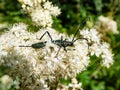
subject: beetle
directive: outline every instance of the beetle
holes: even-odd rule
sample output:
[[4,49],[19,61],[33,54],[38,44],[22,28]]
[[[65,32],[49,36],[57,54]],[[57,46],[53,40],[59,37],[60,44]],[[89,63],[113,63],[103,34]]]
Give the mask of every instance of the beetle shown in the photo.
[[[56,55],[57,56],[61,48],[63,47],[64,51],[66,51],[67,53],[66,47],[70,47],[68,46],[73,47],[75,42],[80,39],[86,40],[88,45],[88,49],[89,48],[89,44],[87,39],[85,38],[79,38],[75,39],[76,36],[78,32],[80,27],[85,25],[87,21],[89,18],[90,17],[87,18],[84,20],[82,22],[77,28],[75,33],[71,41],[66,40],[68,39],[63,39],[62,35],[61,38],[62,39],[54,40],[53,41],[52,37],[48,31],[47,31],[41,36],[39,40],[40,40],[46,35],[44,34],[48,34],[49,37],[52,43],[56,44],[58,47],[59,45],[59,49]],[[40,42],[32,44],[31,46],[27,46],[21,45],[18,47],[31,47],[37,49],[42,48],[46,46],[47,41],[43,41],[45,42]]]

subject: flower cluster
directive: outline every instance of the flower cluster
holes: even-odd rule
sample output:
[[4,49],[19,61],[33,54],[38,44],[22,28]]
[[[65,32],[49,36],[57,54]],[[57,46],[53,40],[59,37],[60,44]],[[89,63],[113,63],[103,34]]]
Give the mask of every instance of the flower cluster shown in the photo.
[[0,90],[2,89],[3,90],[9,90],[13,88],[13,87],[17,89],[19,88],[19,83],[17,79],[13,81],[13,80],[10,76],[6,75],[5,75],[1,77],[0,78],[0,86],[3,86],[1,87],[0,88]]
[[91,55],[97,55],[95,56],[100,57],[100,55],[103,59],[103,65],[109,68],[112,63],[113,65],[113,55],[110,49],[110,48],[109,44],[105,42],[101,42],[101,37],[100,39],[101,35],[95,30],[97,29],[90,29],[90,32],[87,28],[86,30],[83,30],[80,32],[81,36],[82,34],[84,38],[87,38],[90,44],[90,46],[89,51]]
[[54,16],[58,16],[60,14],[60,10],[57,6],[53,6],[52,4],[53,3],[45,0],[18,0],[22,5],[23,10],[27,12],[31,17],[31,18],[35,25],[45,27],[51,27],[51,26],[53,22],[52,17]]
[[117,29],[117,24],[114,20],[107,18],[109,17],[100,16],[98,17],[99,23],[99,27],[97,27],[101,30],[99,31],[106,32],[112,32],[114,34],[118,34],[119,33]]
[[[21,23],[14,24],[10,29],[0,36],[0,66],[4,66],[9,69],[8,71],[8,75],[10,75],[14,80],[17,76],[19,78],[20,88],[22,90],[53,90],[51,89],[60,90],[68,90],[70,89],[75,90],[77,89],[82,90],[81,85],[81,83],[77,82],[76,78],[75,78],[77,74],[82,72],[82,71],[86,70],[87,66],[89,66],[91,56],[95,55],[98,57],[102,57],[102,65],[103,65],[109,68],[110,66],[113,62],[113,55],[110,49],[110,48],[109,44],[105,42],[101,42],[101,35],[94,28],[90,29],[84,29],[80,31],[81,36],[85,39],[79,39],[74,42],[74,46],[69,46],[66,48],[67,52],[62,47],[60,50],[60,46],[52,42],[49,36],[45,35],[42,39],[43,40],[39,40],[42,35],[47,31],[49,31],[50,35],[51,35],[53,40],[57,40],[59,41],[61,40],[61,36],[63,36],[63,40],[73,41],[72,40],[73,36],[66,36],[68,35],[58,33],[57,31],[51,28],[51,26],[53,22],[52,17],[60,14],[60,10],[57,6],[53,6],[51,2],[44,0],[18,0],[22,5],[23,8],[30,16],[35,25],[44,27],[39,30],[39,31],[34,33],[28,32],[30,30],[27,30],[28,25]],[[64,84],[60,83],[60,78],[67,78],[70,77],[71,79],[71,83],[67,85],[62,85]],[[39,42],[41,46],[39,49],[35,49],[32,45]],[[115,31],[112,26],[107,29]],[[105,25],[107,24],[102,24]]]
[[[21,87],[23,90],[27,89],[28,90],[38,90],[36,89],[43,90],[48,90],[58,82],[58,86],[60,85],[59,80],[60,78],[64,78],[71,77],[74,81],[69,85],[65,87],[70,88],[68,87],[76,88],[80,88],[81,90],[81,84],[77,83],[74,79],[78,73],[80,73],[86,69],[90,62],[90,56],[94,55],[94,54],[98,57],[102,56],[103,60],[103,62],[102,60],[104,66],[109,67],[113,62],[112,54],[110,50],[108,49],[110,48],[108,44],[104,42],[101,43],[100,36],[96,29],[89,29],[91,30],[86,29],[81,31],[80,32],[81,35],[89,41],[83,40],[78,40],[74,43],[74,47],[66,47],[67,51],[66,53],[62,47],[59,52],[59,53],[56,58],[56,53],[57,53],[59,49],[59,45],[53,44],[48,36],[44,36],[42,40],[37,40],[46,32],[44,31],[49,31],[54,41],[55,40],[60,40],[62,35],[65,40],[65,36],[70,42],[72,40],[72,36],[70,37],[64,34],[60,34],[53,29],[51,28],[47,28],[41,29],[37,32],[33,34],[27,31],[27,25],[23,23],[20,23],[18,24],[13,25],[13,27],[9,28],[9,31],[1,35],[0,38],[1,43],[0,44],[0,64],[9,68],[9,70],[8,74],[13,77],[15,78],[16,76],[20,78]],[[47,41],[44,47],[43,48],[35,49],[30,46],[33,44],[39,42],[45,42],[43,41]],[[28,46],[26,47],[20,47],[21,45],[24,46]],[[56,87],[58,88],[58,90],[59,90],[60,87]],[[88,45],[88,41],[89,43],[91,45]],[[66,90],[68,89],[64,89],[62,90]]]

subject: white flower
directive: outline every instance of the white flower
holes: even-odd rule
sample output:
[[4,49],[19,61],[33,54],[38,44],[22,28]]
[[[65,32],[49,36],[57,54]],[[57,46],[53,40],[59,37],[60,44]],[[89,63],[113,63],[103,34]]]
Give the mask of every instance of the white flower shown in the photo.
[[12,78],[7,75],[5,75],[1,77],[0,80],[3,85],[8,89],[10,88],[13,82]]
[[[100,37],[99,33],[94,29],[90,29],[90,30],[87,29],[85,30],[80,31],[80,34],[85,38],[87,38],[90,44],[89,49],[90,54],[92,55],[96,55],[98,57],[102,56],[103,60],[103,65],[109,68],[112,63],[113,65],[113,55],[110,49],[110,48],[109,44],[108,44],[104,42],[99,41],[101,40]],[[90,43],[91,42],[93,43]]]
[[[70,78],[76,77],[77,74],[82,72],[82,71],[86,70],[86,67],[89,66],[90,60],[90,56],[94,54],[98,57],[101,55],[103,59],[103,65],[109,67],[113,62],[111,51],[109,51],[109,46],[104,43],[102,44],[98,42],[100,42],[100,38],[98,33],[92,29],[91,30],[93,31],[84,30],[82,32],[83,37],[89,39],[89,41],[90,45],[88,49],[88,44],[87,40],[77,40],[74,44],[74,46],[69,47],[71,46],[66,47],[67,53],[62,46],[61,50],[60,48],[59,54],[58,51],[60,47],[56,44],[52,42],[57,40],[61,40],[61,36],[63,36],[64,41],[66,37],[68,41],[72,41],[72,37],[68,37],[68,36],[64,34],[60,34],[53,29],[51,28],[47,28],[41,29],[37,32],[33,34],[27,31],[27,25],[26,25],[22,23],[18,23],[20,24],[16,24],[11,28],[10,28],[9,32],[6,32],[0,36],[1,45],[0,48],[0,56],[1,62],[0,60],[0,65],[3,65],[9,68],[9,72],[8,73],[14,77],[18,76],[20,79],[22,89],[25,85],[27,89],[36,90],[36,88],[42,89],[45,90],[44,88],[48,89],[48,83],[52,83],[56,81],[56,77],[58,81],[60,79],[58,78],[63,78],[72,77]],[[36,49],[30,45],[32,45],[38,43],[38,41],[40,45],[43,45],[43,42],[46,42],[42,48]],[[42,39],[43,40],[38,40],[47,30],[50,34],[53,40],[53,41],[51,41],[50,37],[46,34]],[[81,86],[78,83],[72,86],[74,88]],[[84,35],[84,31],[85,32],[87,31],[87,34]],[[95,34],[92,33],[95,32]],[[45,81],[40,81],[43,80]]]
[[80,33],[84,38],[88,39],[89,42],[91,42],[91,41],[96,43],[100,43],[100,36],[96,29],[93,28],[89,30],[88,29],[84,30],[81,30]]
[[57,16],[61,13],[59,8],[57,6],[53,6],[51,2],[43,0],[18,0],[22,5],[24,11],[25,11],[30,15],[32,20],[35,24],[37,26],[47,27],[51,27],[53,22],[52,17]]
[[44,6],[44,9],[48,9],[49,10],[52,6],[53,8],[52,2],[46,1],[48,2],[45,2],[43,6]]
[[98,19],[102,26],[102,29],[101,30],[105,32],[105,31],[108,32],[110,32],[108,31],[115,33],[113,34],[118,34],[119,32],[117,30],[117,23],[113,20],[109,19],[108,17],[100,16],[99,15]]
[[[19,23],[12,26],[14,27],[9,28],[9,31],[6,32],[0,36],[0,65],[4,66],[9,69],[8,74],[15,78],[17,77],[20,78],[20,89],[25,90],[50,90],[52,86],[56,85],[57,82],[58,84],[57,90],[68,90],[68,89],[72,88],[73,90],[80,89],[82,90],[81,85],[81,83],[78,83],[76,79],[75,80],[76,75],[80,73],[86,69],[90,62],[90,57],[95,54],[98,57],[102,56],[103,60],[103,62],[102,60],[104,66],[109,67],[113,62],[113,55],[111,51],[110,50],[110,46],[106,43],[101,43],[101,37],[99,33],[93,28],[89,30],[87,29],[80,31],[80,34],[86,39],[74,41],[74,46],[69,47],[71,46],[66,47],[67,52],[65,51],[63,45],[61,49],[59,44],[58,46],[55,42],[58,42],[55,40],[59,40],[58,43],[61,44],[60,39],[61,41],[61,36],[63,36],[63,40],[67,39],[68,41],[72,41],[72,36],[68,37],[68,36],[64,34],[60,34],[53,29],[51,27],[53,22],[52,18],[54,17],[52,16],[57,16],[60,14],[60,10],[57,6],[53,6],[51,2],[44,0],[18,0],[22,5],[23,9],[27,12],[36,26],[41,26],[45,29],[41,29],[37,32],[33,34],[27,31],[27,25],[23,23]],[[58,83],[60,78],[66,78],[71,76],[72,80],[72,81],[68,86],[62,85],[62,89],[61,88]],[[112,22],[107,26],[109,26],[108,30],[109,29],[113,29],[111,30],[116,31],[116,24]],[[49,32],[53,40],[50,39],[49,35],[45,35],[42,39],[43,40],[38,40],[45,32],[45,30]],[[40,49],[36,49],[34,45],[39,45]],[[6,82],[5,82],[1,79],[2,82],[6,84]],[[113,25],[111,28],[109,25]]]
[[[42,39],[41,41],[37,39],[45,33],[45,30],[49,32],[54,40],[59,40],[61,39],[61,35],[63,36],[63,39],[68,38],[68,40],[72,40],[64,34],[59,34],[54,30],[50,28],[44,29],[42,29],[38,32],[33,34],[28,32],[27,31],[27,25],[20,23],[19,24],[15,24],[12,28],[8,28],[11,30],[8,32],[7,32],[0,36],[0,41],[2,41],[1,43],[0,52],[3,54],[0,54],[1,60],[1,61],[0,61],[1,64],[6,66],[9,67],[9,74],[14,74],[14,76],[18,76],[19,77],[21,81],[19,81],[25,84],[20,87],[23,87],[24,85],[28,86],[33,87],[33,84],[32,79],[36,79],[34,78],[41,79],[38,77],[42,77],[44,79],[49,79],[51,82],[55,80],[55,79],[57,75],[59,79],[60,77],[58,76],[64,77],[68,77],[68,76],[72,77],[84,70],[85,70],[89,63],[88,48],[88,46],[86,40],[84,40],[76,41],[74,47],[66,47],[67,51],[66,53],[62,47],[59,52],[58,54],[59,47],[59,46],[55,44],[52,42],[51,41],[48,35],[45,35]],[[18,47],[21,46],[30,46],[35,43],[41,42],[45,42],[43,41],[47,41],[46,45],[42,48],[38,49],[35,49],[31,47]],[[57,52],[58,53],[57,57],[56,56]],[[1,62],[2,61],[4,61],[5,62]],[[23,79],[26,78],[26,80]]]
[[52,14],[50,15],[57,16],[61,13],[59,8],[57,6],[53,6],[51,2],[47,1],[48,2],[45,2],[43,6],[44,6],[44,9],[50,10],[48,11]]
[[71,90],[78,90],[76,89],[83,90],[82,87],[81,89],[82,83],[77,83],[79,82],[75,79],[77,78],[72,78],[72,83],[71,83],[67,86],[70,86],[68,87],[73,89]]
[[91,45],[90,48],[91,55],[96,55],[98,58],[100,56],[102,52],[100,47],[102,47],[98,44],[95,43]]
[[47,27],[45,26],[51,27],[51,26],[53,22],[52,18],[49,11],[45,10],[37,9],[35,9],[31,14],[32,21],[36,23],[36,24],[40,26]]
[[113,55],[111,51],[110,49],[109,51],[110,47],[109,44],[104,42],[101,46],[102,55],[103,61],[103,65],[107,67],[108,69],[112,63],[113,65],[114,60],[113,62]]

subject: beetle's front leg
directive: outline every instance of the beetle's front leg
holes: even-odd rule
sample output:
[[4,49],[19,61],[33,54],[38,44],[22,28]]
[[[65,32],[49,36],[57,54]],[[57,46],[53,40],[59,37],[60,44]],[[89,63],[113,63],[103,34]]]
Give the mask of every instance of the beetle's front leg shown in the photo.
[[64,51],[66,51],[67,53],[66,47],[64,47]]

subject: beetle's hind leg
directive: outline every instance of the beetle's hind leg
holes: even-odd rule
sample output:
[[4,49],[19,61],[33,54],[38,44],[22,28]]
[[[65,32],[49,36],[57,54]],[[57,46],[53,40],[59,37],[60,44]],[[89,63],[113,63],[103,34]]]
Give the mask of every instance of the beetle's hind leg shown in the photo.
[[31,47],[33,46],[29,46],[19,45],[19,47]]
[[48,31],[47,31],[40,37],[39,41],[40,40],[44,37],[45,34],[49,34],[48,35],[51,40],[51,43],[53,41],[52,37]]

